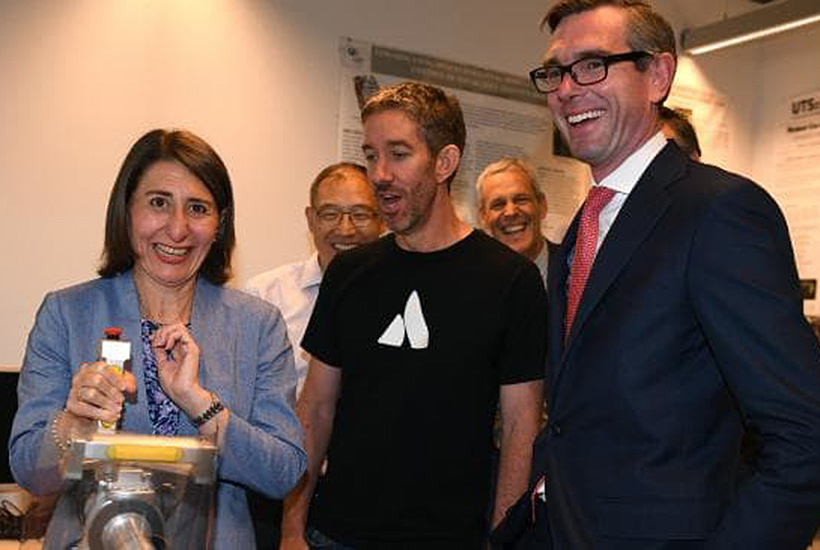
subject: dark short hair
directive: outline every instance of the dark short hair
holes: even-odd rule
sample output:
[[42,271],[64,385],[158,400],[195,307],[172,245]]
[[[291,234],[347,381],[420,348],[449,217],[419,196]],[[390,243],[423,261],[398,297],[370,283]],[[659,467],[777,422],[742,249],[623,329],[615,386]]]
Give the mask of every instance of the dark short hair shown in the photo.
[[110,195],[107,209],[104,246],[99,276],[112,277],[131,269],[136,261],[130,238],[130,200],[146,170],[158,161],[174,161],[184,166],[205,185],[215,200],[219,218],[219,227],[216,238],[200,268],[200,274],[214,284],[223,284],[231,277],[231,258],[235,242],[234,215],[234,199],[230,180],[226,167],[214,149],[198,136],[186,130],[155,129],[142,136],[130,149],[121,167]]
[[[447,145],[455,145],[463,156],[466,137],[466,130],[462,110],[456,97],[446,94],[442,89],[426,84],[411,82],[405,82],[384,88],[368,99],[361,113],[362,122],[372,115],[390,110],[399,110],[420,126],[422,137],[434,157]],[[450,177],[448,183],[455,177],[455,170]]]
[[697,135],[693,126],[687,118],[676,110],[665,107],[661,107],[659,112],[661,122],[670,127],[675,137],[674,141],[688,156],[692,157],[693,155],[702,156]]
[[[632,51],[643,51],[654,54],[661,53],[669,53],[677,60],[676,40],[674,32],[670,24],[656,11],[648,3],[638,0],[559,0],[550,9],[542,20],[541,27],[548,26],[553,33],[564,18],[605,6],[610,6],[627,10],[627,43]],[[643,72],[648,66],[650,57],[636,61],[636,67]],[[662,104],[666,100],[665,96],[658,104]]]
[[317,203],[320,185],[327,180],[335,180],[344,177],[345,172],[352,172],[361,174],[367,181],[367,172],[365,167],[359,164],[350,162],[340,162],[328,166],[319,172],[312,182],[310,188],[310,206],[315,208]]

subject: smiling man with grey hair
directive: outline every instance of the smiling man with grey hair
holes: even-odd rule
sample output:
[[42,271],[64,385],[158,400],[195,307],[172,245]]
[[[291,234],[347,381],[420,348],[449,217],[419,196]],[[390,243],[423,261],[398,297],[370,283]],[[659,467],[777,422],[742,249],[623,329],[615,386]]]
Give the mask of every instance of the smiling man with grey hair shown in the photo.
[[542,223],[547,213],[547,200],[538,184],[534,170],[526,161],[516,158],[502,158],[486,167],[476,180],[476,191],[479,218],[482,228],[499,241],[528,258],[536,264],[546,286],[549,256],[558,246],[547,240],[543,234]]

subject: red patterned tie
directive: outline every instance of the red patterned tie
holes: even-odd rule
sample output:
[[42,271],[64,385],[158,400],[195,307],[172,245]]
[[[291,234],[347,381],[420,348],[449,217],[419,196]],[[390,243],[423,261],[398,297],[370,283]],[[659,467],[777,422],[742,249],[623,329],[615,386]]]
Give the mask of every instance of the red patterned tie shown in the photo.
[[565,322],[565,339],[569,336],[572,325],[574,319],[595,258],[598,235],[598,220],[600,212],[613,198],[615,191],[605,187],[595,186],[590,189],[583,207],[575,244],[570,283],[567,293],[567,306]]

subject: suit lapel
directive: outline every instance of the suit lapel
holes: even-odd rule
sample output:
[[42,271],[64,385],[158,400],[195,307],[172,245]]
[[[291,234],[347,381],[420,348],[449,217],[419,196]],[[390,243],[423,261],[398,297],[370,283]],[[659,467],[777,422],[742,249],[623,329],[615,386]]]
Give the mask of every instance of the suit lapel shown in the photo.
[[[578,336],[593,310],[621,271],[627,264],[672,202],[668,187],[680,178],[686,166],[686,159],[672,147],[667,145],[650,164],[628,197],[616,218],[596,257],[569,336],[561,354],[562,360],[558,363],[559,371]],[[561,294],[564,311],[566,307],[566,288],[565,279]],[[575,235],[571,239],[564,242],[574,243]],[[563,250],[569,255],[569,245]],[[577,216],[572,226],[577,225]]]
[[[548,364],[556,367],[560,364],[564,349],[564,323],[566,315],[566,292],[569,273],[570,258],[574,248],[580,217],[580,208],[569,226],[560,246],[555,253],[551,255],[548,271],[548,328],[548,354],[549,360]],[[553,377],[558,371],[550,368],[547,372],[548,379]]]

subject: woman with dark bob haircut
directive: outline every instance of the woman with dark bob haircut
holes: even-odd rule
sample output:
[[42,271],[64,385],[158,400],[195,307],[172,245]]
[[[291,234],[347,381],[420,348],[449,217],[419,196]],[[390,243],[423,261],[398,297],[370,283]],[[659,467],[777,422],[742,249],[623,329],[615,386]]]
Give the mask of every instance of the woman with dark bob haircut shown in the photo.
[[110,195],[107,212],[103,262],[98,272],[103,277],[111,277],[131,269],[134,264],[134,254],[130,244],[128,203],[146,168],[160,160],[173,160],[183,165],[206,186],[216,202],[219,213],[219,231],[200,269],[200,274],[213,284],[224,284],[231,276],[231,257],[235,243],[233,192],[227,170],[217,153],[204,141],[192,133],[182,130],[169,131],[158,129],[146,134],[134,144],[123,163]]
[[[222,286],[230,276],[231,254],[235,243],[233,194],[227,170],[216,152],[200,138],[185,130],[157,130],[147,133],[134,144],[123,163],[109,199],[100,278],[47,294],[28,339],[18,387],[19,404],[10,439],[10,464],[18,484],[38,495],[60,490],[59,460],[73,434],[89,431],[96,421],[120,422],[122,431],[170,436],[208,435],[217,441],[220,456],[214,525],[210,532],[211,549],[254,548],[254,533],[246,498],[247,489],[280,499],[297,483],[306,465],[301,429],[292,409],[296,379],[286,327],[277,309],[259,299]],[[96,344],[106,327],[119,326],[132,345],[132,372],[117,374],[97,359]],[[46,548],[65,548],[77,542],[81,528],[77,514],[65,513],[71,504],[62,498],[46,535]]]

